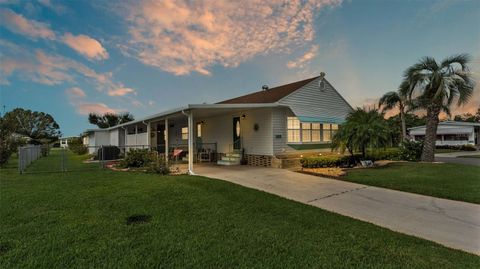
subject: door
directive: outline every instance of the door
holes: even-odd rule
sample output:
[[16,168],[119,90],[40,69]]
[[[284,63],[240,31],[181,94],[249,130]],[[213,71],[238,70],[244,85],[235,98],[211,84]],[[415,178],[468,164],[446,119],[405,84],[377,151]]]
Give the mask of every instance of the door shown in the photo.
[[234,117],[233,120],[233,148],[234,150],[238,150],[241,149],[241,132],[240,117]]
[[157,139],[157,151],[162,153],[165,152],[165,125],[162,125],[158,124],[157,127],[157,135],[156,133]]

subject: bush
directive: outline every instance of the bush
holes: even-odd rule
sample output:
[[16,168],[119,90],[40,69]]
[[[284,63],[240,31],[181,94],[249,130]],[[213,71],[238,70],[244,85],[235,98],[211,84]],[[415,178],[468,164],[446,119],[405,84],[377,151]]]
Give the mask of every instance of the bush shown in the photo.
[[423,142],[419,141],[411,141],[407,140],[401,142],[400,149],[399,157],[401,160],[410,161],[419,161],[421,158],[421,156],[423,148]]
[[327,155],[325,156],[305,157],[300,160],[301,164],[303,168],[314,168],[331,167],[344,166],[349,165],[355,162],[352,158],[351,156],[339,155]]
[[386,148],[388,149],[380,150],[376,150],[367,152],[366,157],[365,159],[374,161],[381,160],[398,160],[399,158],[400,150],[397,148]]
[[476,151],[476,150],[475,146],[468,144],[466,145],[442,145],[436,146],[436,149],[447,149],[463,151]]
[[159,174],[163,175],[167,175],[171,172],[168,166],[164,164],[159,164],[155,162],[151,163],[146,172],[149,173]]
[[122,161],[121,159],[120,165],[121,167],[130,168],[134,168],[145,167],[150,166],[156,163],[157,163],[158,159],[156,153],[147,149],[131,149],[126,155],[126,156]]
[[84,145],[82,139],[78,137],[73,138],[69,139],[68,144],[68,148],[73,152],[79,155],[83,155],[87,153],[88,152],[88,148]]

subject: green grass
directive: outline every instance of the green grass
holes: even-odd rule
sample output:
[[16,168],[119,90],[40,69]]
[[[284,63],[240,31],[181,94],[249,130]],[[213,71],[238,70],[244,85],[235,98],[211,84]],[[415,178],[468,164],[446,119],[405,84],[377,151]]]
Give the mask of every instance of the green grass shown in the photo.
[[458,156],[458,158],[480,158],[480,154],[478,155],[468,155]]
[[[480,268],[480,257],[444,247],[432,242],[401,234],[369,224],[275,196],[222,181],[202,177],[184,176],[161,176],[148,174],[85,169],[78,162],[84,157],[75,157],[77,172],[26,174],[20,176],[14,168],[1,170],[0,195],[1,199],[0,216],[0,268],[181,268],[370,268]],[[133,215],[148,215],[152,218],[138,216],[134,217],[148,222],[135,225],[126,225],[127,218]],[[43,165],[48,165],[48,160],[55,160],[57,152],[53,152],[51,157],[43,159]],[[39,169],[41,163],[37,161],[30,169]]]
[[382,187],[409,192],[450,199],[475,203],[480,203],[480,167],[468,165],[454,164],[419,163],[407,162],[402,163],[394,163],[383,167],[362,169],[357,169],[349,170],[343,180],[369,185]]

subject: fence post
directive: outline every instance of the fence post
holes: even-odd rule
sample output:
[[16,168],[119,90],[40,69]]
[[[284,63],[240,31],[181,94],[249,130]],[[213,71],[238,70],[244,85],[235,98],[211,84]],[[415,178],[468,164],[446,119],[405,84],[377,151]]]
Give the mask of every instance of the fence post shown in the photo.
[[18,150],[18,165],[19,173],[22,174],[22,158],[21,151],[21,147],[19,147]]
[[103,147],[103,144],[101,147],[102,155],[101,153],[101,158],[102,168],[105,168],[105,161],[104,163],[105,157],[105,151]]

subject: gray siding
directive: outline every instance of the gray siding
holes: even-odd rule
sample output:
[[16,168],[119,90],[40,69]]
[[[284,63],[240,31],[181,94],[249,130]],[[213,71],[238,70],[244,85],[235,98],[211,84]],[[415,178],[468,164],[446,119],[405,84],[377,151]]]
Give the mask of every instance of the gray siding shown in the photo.
[[351,107],[333,87],[329,82],[325,80],[325,88],[322,92],[319,85],[320,79],[318,78],[289,95],[280,100],[279,103],[284,105],[288,105],[296,116],[301,117],[310,117],[324,119],[323,121],[326,122],[338,123],[343,121],[352,109]]

